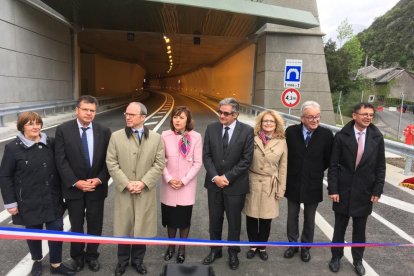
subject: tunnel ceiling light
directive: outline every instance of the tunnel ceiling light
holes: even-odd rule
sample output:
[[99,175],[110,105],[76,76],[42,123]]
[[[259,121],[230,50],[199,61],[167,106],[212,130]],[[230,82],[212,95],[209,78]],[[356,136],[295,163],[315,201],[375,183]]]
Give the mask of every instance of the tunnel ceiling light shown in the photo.
[[169,50],[168,49],[167,54],[171,54],[172,52],[173,51]]
[[171,46],[169,44],[167,47],[167,50],[171,50]]

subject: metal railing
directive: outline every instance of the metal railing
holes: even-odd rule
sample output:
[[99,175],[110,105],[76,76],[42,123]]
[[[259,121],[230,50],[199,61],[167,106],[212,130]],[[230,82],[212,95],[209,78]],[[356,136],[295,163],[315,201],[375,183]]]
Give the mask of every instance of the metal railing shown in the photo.
[[[19,106],[0,108],[0,127],[5,127],[5,117],[13,117],[14,121],[20,113],[27,111],[35,111],[40,113],[44,118],[48,115],[54,114],[58,112],[63,112],[67,111],[72,110],[76,107],[77,101],[75,100],[69,100],[65,101],[55,102],[50,102],[34,105]],[[141,100],[148,97],[148,93],[144,91],[139,92],[141,93],[137,93],[119,96],[113,96],[99,97],[99,106],[102,107],[110,105],[115,103],[124,104],[133,100]]]
[[[405,158],[404,175],[411,175],[411,169],[414,157],[414,146],[408,145],[390,140],[388,139],[384,139],[386,151],[400,156]],[[254,105],[240,104],[240,111],[245,114],[253,116],[257,116],[261,112],[267,109],[263,107]],[[295,124],[300,123],[300,117],[284,113],[278,111],[281,116],[283,117],[286,122],[286,125],[291,124]],[[334,134],[341,130],[342,128],[326,124],[321,123],[320,125],[332,131]],[[221,99],[205,94],[201,94],[200,96],[219,102]]]

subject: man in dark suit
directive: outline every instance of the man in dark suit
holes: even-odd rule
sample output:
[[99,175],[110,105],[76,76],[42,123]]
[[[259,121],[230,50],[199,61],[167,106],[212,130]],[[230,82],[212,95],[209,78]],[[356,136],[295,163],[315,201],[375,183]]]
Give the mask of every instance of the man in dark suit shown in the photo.
[[[62,192],[67,205],[72,232],[84,233],[84,220],[86,217],[87,227],[87,233],[93,235],[101,235],[103,222],[104,200],[108,192],[108,186],[109,174],[105,162],[107,149],[111,133],[109,129],[98,124],[93,121],[95,117],[98,104],[96,97],[85,95],[79,98],[76,110],[76,119],[65,123],[57,127],[55,137],[55,155],[56,165],[62,180]],[[99,255],[98,250],[98,244],[87,244],[85,253],[85,243],[71,243],[71,247],[70,254],[74,261],[73,266],[76,271],[82,270],[86,261],[90,270],[95,271],[99,271],[100,265],[97,259]]]
[[[368,216],[372,213],[373,203],[377,203],[383,191],[385,179],[385,172],[386,168],[385,157],[384,138],[378,128],[372,124],[375,109],[370,103],[360,103],[354,107],[352,115],[353,120],[343,127],[343,129],[335,135],[332,151],[332,155],[328,172],[328,193],[333,202],[333,209],[335,213],[335,223],[332,243],[343,243],[346,229],[351,216],[353,221],[352,243],[365,243],[366,239],[365,232],[367,220]],[[353,263],[355,271],[358,275],[365,275],[365,269],[362,263],[364,247],[352,247],[351,251],[353,259]],[[328,266],[332,272],[338,272],[340,268],[340,260],[343,255],[343,247],[331,247],[332,258]]]
[[[219,121],[208,125],[205,135],[203,150],[203,160],[206,171],[205,186],[208,194],[209,224],[210,240],[221,240],[224,215],[225,211],[228,224],[228,241],[239,241],[241,228],[241,212],[244,205],[245,197],[249,190],[248,169],[252,160],[253,152],[253,128],[238,121],[239,104],[234,98],[226,98],[219,102]],[[234,270],[238,268],[239,262],[237,255],[241,248],[237,246],[233,246],[228,248],[229,258],[229,267]],[[209,255],[203,260],[203,264],[209,265],[222,256],[222,247],[212,247]]]
[[[288,169],[286,190],[285,195],[288,200],[287,235],[289,242],[297,242],[299,237],[298,217],[300,210],[300,204],[304,203],[304,222],[301,237],[301,242],[308,243],[313,243],[315,223],[315,216],[318,205],[323,199],[323,183],[324,171],[328,168],[329,164],[333,139],[333,133],[329,130],[320,126],[320,106],[317,102],[311,101],[305,101],[301,107],[301,124],[288,127],[285,132],[288,149]],[[311,258],[309,247],[301,247],[301,259],[305,262],[309,262]],[[292,258],[297,251],[298,253],[298,247],[289,247],[284,254],[284,258]]]

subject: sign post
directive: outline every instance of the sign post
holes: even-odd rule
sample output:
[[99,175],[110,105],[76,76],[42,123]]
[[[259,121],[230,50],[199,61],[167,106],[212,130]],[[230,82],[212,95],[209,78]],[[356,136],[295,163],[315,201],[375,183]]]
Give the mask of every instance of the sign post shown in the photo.
[[291,112],[291,108],[295,106],[299,103],[300,99],[300,94],[298,90],[294,88],[289,88],[285,90],[284,90],[281,96],[281,100],[283,105],[289,108],[289,115]]

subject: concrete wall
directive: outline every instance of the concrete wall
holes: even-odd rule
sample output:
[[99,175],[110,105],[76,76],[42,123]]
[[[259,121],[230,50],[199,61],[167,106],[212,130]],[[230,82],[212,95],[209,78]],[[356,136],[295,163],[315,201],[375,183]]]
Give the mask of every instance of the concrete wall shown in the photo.
[[[252,103],[284,112],[290,111],[281,103],[281,96],[284,90],[284,72],[286,59],[298,59],[303,61],[301,84],[299,90],[301,97],[299,104],[291,109],[291,114],[296,115],[300,115],[300,104],[307,100],[314,100],[320,103],[322,114],[322,122],[333,124],[335,123],[327,69],[322,38],[322,34],[319,27],[308,30],[278,25],[266,24],[259,32],[257,43],[258,46],[257,57],[255,90]],[[318,17],[316,0],[272,1],[269,0],[264,3],[305,10],[312,12],[315,17]]]
[[0,15],[0,91],[0,104],[12,105],[18,103],[27,103],[41,101],[73,99],[72,74],[71,34],[69,28],[29,6],[19,1],[11,0],[1,0]]
[[161,85],[170,89],[186,94],[196,96],[203,94],[211,95],[219,98],[234,97],[243,103],[251,104],[253,88],[255,56],[255,44],[251,44],[228,56],[210,68],[205,67],[185,75],[167,79],[164,84],[152,81],[152,87]]
[[393,98],[397,98],[397,99],[401,98],[401,93],[405,93],[405,100],[414,102],[414,77],[405,71],[399,75],[391,82],[390,89],[390,95],[387,97]]

